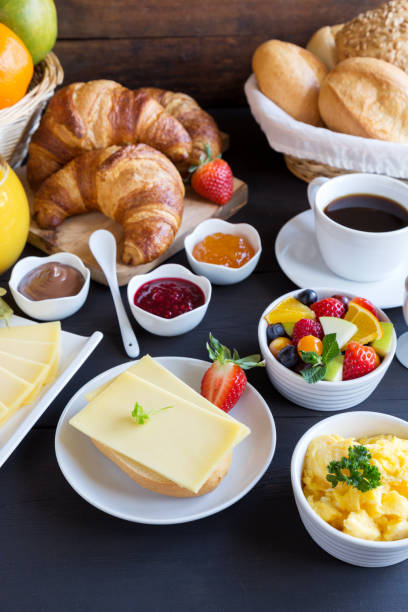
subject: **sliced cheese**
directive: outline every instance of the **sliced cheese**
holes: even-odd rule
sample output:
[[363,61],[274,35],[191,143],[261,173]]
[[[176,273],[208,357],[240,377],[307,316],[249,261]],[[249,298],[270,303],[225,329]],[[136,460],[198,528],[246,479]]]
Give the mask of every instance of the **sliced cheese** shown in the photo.
[[15,375],[18,376],[33,385],[33,389],[30,395],[26,398],[25,403],[29,403],[33,401],[44,384],[46,384],[50,369],[50,364],[43,363],[30,360],[0,351],[0,366]]
[[[153,359],[150,355],[146,355],[128,369],[127,372],[137,376],[185,400],[222,417],[226,419],[238,423],[235,419],[217,407],[173,374],[163,366]],[[85,396],[88,401],[92,401],[100,392],[108,387],[113,382],[109,382],[86,394]],[[250,432],[249,428],[239,422],[240,428],[240,434],[238,438],[237,443],[243,440]]]
[[0,423],[2,423],[12,415],[24,402],[33,389],[33,385],[19,377],[0,367],[0,402],[6,406],[7,411],[0,419]]
[[[128,372],[124,372],[80,412],[70,420],[70,424],[103,444],[171,480],[177,484],[195,492],[199,490],[223,456],[235,445],[241,433],[241,424],[232,419],[226,419],[213,412],[203,409]],[[138,425],[130,415],[137,401],[148,412],[158,411],[144,425]],[[168,406],[167,410],[160,410]]]
[[58,367],[59,355],[59,343],[53,343],[32,341],[28,341],[20,339],[0,338],[0,351],[31,360],[50,364],[49,378],[53,378],[55,375]]
[[0,328],[0,339],[4,338],[26,340],[56,343],[58,343],[61,329],[61,325],[59,321],[53,321],[55,322],[40,323],[32,325],[7,327]]
[[7,406],[0,401],[0,423],[5,420],[6,416],[8,411]]

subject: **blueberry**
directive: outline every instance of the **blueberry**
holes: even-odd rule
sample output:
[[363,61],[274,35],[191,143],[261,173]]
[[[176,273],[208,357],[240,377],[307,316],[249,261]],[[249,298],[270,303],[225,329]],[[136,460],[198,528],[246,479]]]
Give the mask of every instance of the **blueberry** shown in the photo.
[[275,323],[277,324],[272,324],[267,327],[266,335],[268,344],[278,337],[288,337],[283,327],[280,323]]
[[291,369],[295,367],[299,359],[296,347],[293,345],[288,345],[280,350],[277,356],[279,362],[286,367]]
[[350,302],[350,298],[346,297],[348,296],[340,295],[333,295],[332,297],[338,300],[343,303],[347,308],[349,303]]
[[316,302],[318,298],[318,297],[315,291],[311,289],[305,289],[296,296],[296,299],[302,303],[307,306]]

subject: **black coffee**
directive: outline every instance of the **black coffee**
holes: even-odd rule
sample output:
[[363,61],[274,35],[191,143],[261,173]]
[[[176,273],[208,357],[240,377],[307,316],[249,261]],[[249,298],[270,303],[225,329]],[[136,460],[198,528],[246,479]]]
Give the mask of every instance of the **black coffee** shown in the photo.
[[324,211],[327,216],[334,221],[346,227],[357,230],[368,232],[390,232],[401,229],[408,226],[408,211],[396,201],[385,197],[368,194],[350,194],[336,199],[331,202],[325,207]]

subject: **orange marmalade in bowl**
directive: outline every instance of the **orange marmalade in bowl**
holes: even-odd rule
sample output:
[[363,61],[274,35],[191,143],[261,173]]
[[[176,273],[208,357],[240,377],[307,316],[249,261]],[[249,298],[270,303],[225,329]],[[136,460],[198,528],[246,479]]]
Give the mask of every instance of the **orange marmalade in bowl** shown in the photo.
[[212,264],[221,265],[232,268],[240,268],[250,260],[256,253],[244,236],[223,233],[218,232],[207,236],[201,241],[196,244],[193,249],[193,255],[196,260]]

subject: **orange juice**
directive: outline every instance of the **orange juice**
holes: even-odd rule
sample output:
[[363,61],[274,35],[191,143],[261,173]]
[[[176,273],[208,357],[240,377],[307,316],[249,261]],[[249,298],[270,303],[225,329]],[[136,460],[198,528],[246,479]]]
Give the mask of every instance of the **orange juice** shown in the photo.
[[0,159],[0,274],[9,268],[16,261],[24,247],[27,240],[30,216],[28,201],[23,187],[19,179],[13,171],[1,157]]

